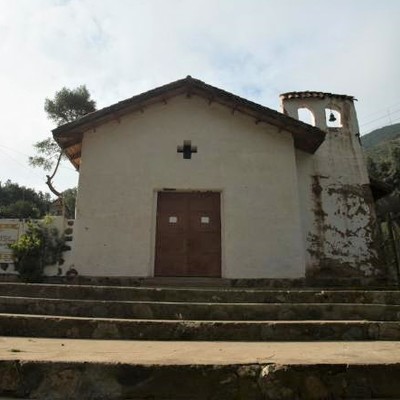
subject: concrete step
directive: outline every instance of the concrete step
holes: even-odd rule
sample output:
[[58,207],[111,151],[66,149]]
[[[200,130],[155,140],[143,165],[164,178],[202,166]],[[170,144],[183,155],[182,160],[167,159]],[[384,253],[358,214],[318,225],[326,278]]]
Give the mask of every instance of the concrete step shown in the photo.
[[65,340],[26,338],[0,338],[0,396],[52,400],[83,399],[87,400],[102,399],[205,400],[227,400],[238,399],[261,400],[280,400],[373,399],[400,399],[400,342],[351,342],[309,343],[165,342],[137,342]]
[[261,289],[203,288],[139,287],[102,286],[92,285],[39,284],[0,282],[0,296],[72,299],[101,300],[144,301],[225,303],[351,303],[384,304],[400,305],[400,291],[366,290],[328,290],[302,289],[280,290]]
[[180,340],[205,341],[287,341],[377,340],[394,341],[400,340],[400,322],[366,321],[240,321],[192,321],[146,320],[60,317],[55,316],[0,314],[0,336],[38,337],[80,339],[150,340],[161,340],[176,341]]
[[0,296],[0,313],[30,314],[87,317],[108,318],[186,320],[234,320],[238,321],[277,320],[364,320],[377,321],[398,321],[400,317],[400,305],[370,304],[329,303],[211,303],[123,301],[78,300],[66,299],[37,298],[21,297],[8,297]]

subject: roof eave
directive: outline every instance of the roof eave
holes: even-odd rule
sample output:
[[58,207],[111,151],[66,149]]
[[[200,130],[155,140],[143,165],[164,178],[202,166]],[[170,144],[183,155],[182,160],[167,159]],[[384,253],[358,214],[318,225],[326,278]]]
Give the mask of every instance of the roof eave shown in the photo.
[[[325,139],[325,132],[317,128],[292,118],[277,111],[268,108],[205,83],[199,80],[188,77],[138,95],[110,106],[86,115],[77,120],[56,128],[52,131],[54,139],[65,150],[81,142],[84,133],[112,120],[117,120],[124,115],[136,111],[143,111],[148,106],[181,94],[185,94],[189,97],[193,95],[197,95],[207,98],[211,102],[216,101],[237,111],[253,117],[257,123],[264,122],[275,126],[282,130],[290,132],[293,136],[296,147],[309,153],[314,153]],[[75,167],[79,169],[79,162],[66,150],[67,156]]]

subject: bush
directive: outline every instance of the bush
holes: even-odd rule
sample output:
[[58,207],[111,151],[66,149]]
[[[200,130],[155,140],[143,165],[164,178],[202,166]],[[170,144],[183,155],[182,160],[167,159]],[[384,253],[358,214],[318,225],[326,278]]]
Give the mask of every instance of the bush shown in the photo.
[[45,266],[53,265],[62,261],[62,252],[65,242],[63,237],[59,235],[58,231],[55,227],[51,226],[52,219],[48,217],[42,222],[29,222],[27,231],[13,244],[9,246],[13,251],[15,261],[16,269],[19,273],[22,280],[29,282],[37,282],[42,279]]

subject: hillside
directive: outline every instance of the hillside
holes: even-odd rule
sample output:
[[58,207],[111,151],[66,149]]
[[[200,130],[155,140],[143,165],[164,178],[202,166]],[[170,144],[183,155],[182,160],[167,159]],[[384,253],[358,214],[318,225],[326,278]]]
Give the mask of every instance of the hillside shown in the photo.
[[365,135],[361,136],[361,141],[364,148],[368,150],[376,146],[388,141],[394,140],[400,138],[400,123],[396,123],[398,124],[389,125],[375,130]]
[[[379,128],[373,131],[368,134],[361,137],[361,141],[366,155],[376,163],[382,164],[383,163],[389,163],[393,156],[394,149],[400,148],[400,123]],[[387,173],[390,168],[387,164],[387,168],[383,168]]]
[[387,184],[391,187],[393,191],[390,199],[386,198],[385,202],[391,200],[396,207],[389,208],[398,210],[400,187],[400,124],[395,124],[375,130],[361,138],[365,153],[367,157],[369,175],[373,178],[379,181]]

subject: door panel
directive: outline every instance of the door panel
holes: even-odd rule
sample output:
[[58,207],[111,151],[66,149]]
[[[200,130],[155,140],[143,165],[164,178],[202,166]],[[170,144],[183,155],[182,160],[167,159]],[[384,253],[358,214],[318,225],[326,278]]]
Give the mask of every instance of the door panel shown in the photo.
[[155,276],[210,276],[217,277],[221,276],[221,232],[220,209],[220,194],[212,192],[190,192],[186,193],[168,192],[161,192],[158,195],[155,270]]

